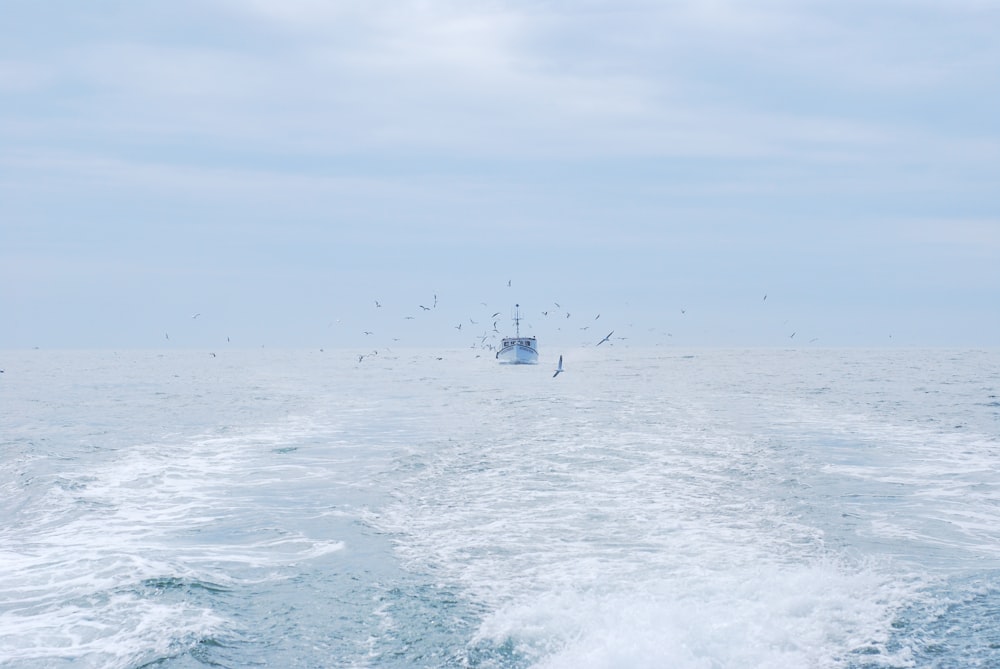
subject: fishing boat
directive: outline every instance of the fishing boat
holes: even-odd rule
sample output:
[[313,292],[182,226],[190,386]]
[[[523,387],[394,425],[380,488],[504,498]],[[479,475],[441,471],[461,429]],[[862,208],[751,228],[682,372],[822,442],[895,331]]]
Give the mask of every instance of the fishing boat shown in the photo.
[[520,318],[519,311],[519,305],[515,305],[514,319],[515,327],[515,337],[504,337],[501,342],[501,347],[496,354],[496,358],[503,364],[536,364],[538,360],[537,342],[535,337],[531,336],[524,337],[520,336],[519,325]]

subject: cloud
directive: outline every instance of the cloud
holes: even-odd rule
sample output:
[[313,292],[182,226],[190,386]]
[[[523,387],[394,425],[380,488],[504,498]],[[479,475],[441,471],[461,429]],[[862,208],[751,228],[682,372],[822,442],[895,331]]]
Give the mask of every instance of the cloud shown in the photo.
[[21,94],[37,90],[48,84],[50,79],[49,72],[44,68],[32,62],[15,60],[0,60],[0,91],[10,94]]
[[[532,155],[793,156],[826,160],[832,147],[885,155],[885,143],[898,136],[908,141],[921,130],[922,97],[955,84],[970,66],[985,74],[998,55],[955,40],[930,48],[940,33],[962,33],[981,8],[970,6],[948,9],[925,6],[909,13],[885,3],[868,10],[866,22],[856,18],[857,7],[775,2],[751,6],[736,2],[624,3],[428,2],[364,3],[278,2],[262,0],[229,8],[258,18],[295,48],[277,49],[285,87],[272,91],[279,99],[298,100],[301,108],[289,117],[321,129],[332,145],[378,150],[468,152],[483,155]],[[340,120],[340,129],[323,128],[323,117]]]
[[[958,46],[927,48],[938,30],[958,32],[978,9],[974,6],[950,10],[925,6],[900,18],[901,10],[883,2],[869,11],[874,27],[829,4],[774,2],[752,5],[727,1],[662,3],[394,2],[321,2],[317,0],[219,0],[209,18],[226,26],[215,30],[189,14],[193,39],[157,32],[147,19],[135,33],[73,39],[38,62],[9,61],[6,66],[8,85],[35,86],[56,78],[72,90],[52,89],[48,94],[63,97],[63,115],[46,112],[44,133],[61,138],[86,131],[104,146],[203,143],[206,148],[246,144],[267,153],[419,155],[487,158],[592,159],[609,156],[792,159],[810,162],[861,161],[917,148],[927,132],[919,105],[905,109],[906,95],[931,95],[971,62],[996,63],[995,53],[967,52]],[[948,141],[947,125],[934,127],[938,145]]]
[[918,219],[903,221],[898,224],[901,236],[913,242],[936,248],[944,247],[951,251],[961,248],[971,255],[995,258],[1000,249],[1000,218],[956,218],[939,219]]
[[88,23],[93,11],[66,4],[61,31],[41,50],[25,39],[0,64],[0,85],[17,91],[17,105],[6,109],[0,135],[7,147],[1,183],[49,193],[64,187],[114,189],[115,184],[166,199],[265,203],[277,210],[329,209],[419,212],[446,231],[460,226],[447,217],[467,217],[476,207],[511,220],[521,216],[601,219],[625,208],[636,221],[662,220],[665,212],[705,216],[711,211],[761,220],[809,201],[828,219],[847,202],[860,211],[883,194],[908,193],[921,206],[932,193],[963,192],[963,201],[985,202],[1000,151],[993,124],[997,96],[981,87],[1000,57],[986,36],[996,9],[985,3],[738,2],[734,0],[533,2],[519,0],[356,2],[309,0],[217,0],[213,4],[184,3],[172,14],[131,3]]

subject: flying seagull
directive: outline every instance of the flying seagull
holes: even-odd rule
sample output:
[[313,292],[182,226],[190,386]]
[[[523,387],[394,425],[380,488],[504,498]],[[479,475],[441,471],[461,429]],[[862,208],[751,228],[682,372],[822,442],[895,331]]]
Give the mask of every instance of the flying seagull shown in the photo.
[[553,379],[554,378],[564,371],[563,368],[563,357],[564,356],[560,355],[557,367],[553,375]]
[[598,346],[607,341],[609,341],[610,337],[613,333],[614,332],[613,330],[607,334],[603,339],[596,344]]

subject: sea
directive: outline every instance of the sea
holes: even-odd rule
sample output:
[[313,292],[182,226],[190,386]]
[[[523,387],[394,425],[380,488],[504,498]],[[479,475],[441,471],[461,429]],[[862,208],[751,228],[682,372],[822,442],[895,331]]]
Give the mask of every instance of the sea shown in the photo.
[[[610,345],[546,352],[538,365],[499,365],[490,353],[471,350],[246,350],[2,351],[0,358],[0,667],[17,669],[262,667],[631,669],[1000,667],[1000,351],[932,349],[686,349]],[[559,353],[566,371],[552,376]]]

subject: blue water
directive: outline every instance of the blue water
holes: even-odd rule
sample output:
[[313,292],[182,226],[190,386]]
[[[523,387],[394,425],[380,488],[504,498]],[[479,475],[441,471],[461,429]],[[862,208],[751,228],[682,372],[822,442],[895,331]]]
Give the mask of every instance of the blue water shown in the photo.
[[[642,350],[606,346],[545,353],[539,366],[504,366],[468,351],[384,351],[360,361],[353,351],[94,352],[0,351],[0,667],[508,667],[573,668],[622,667],[1000,667],[1000,352],[970,350]],[[558,352],[564,354],[566,373],[551,378]]]

